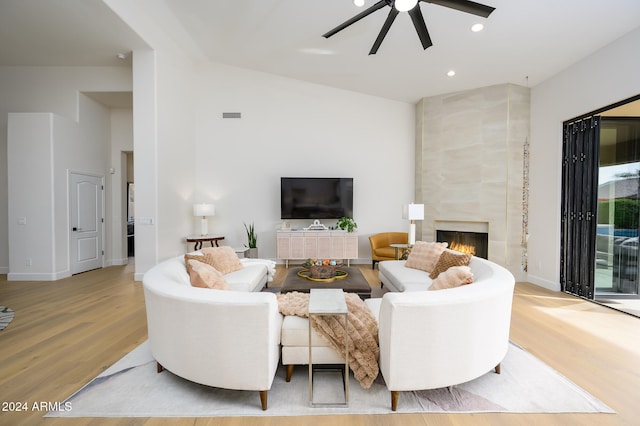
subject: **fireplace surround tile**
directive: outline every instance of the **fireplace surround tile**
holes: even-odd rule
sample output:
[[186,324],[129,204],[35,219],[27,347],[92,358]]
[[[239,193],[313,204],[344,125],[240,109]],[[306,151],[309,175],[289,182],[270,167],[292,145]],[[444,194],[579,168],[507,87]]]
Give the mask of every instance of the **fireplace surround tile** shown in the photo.
[[427,241],[434,241],[436,236],[436,222],[448,221],[465,222],[485,222],[489,231],[489,259],[507,268],[518,278],[522,268],[523,201],[524,145],[529,136],[530,118],[529,109],[530,89],[512,84],[504,84],[424,98],[416,108],[419,119],[416,152],[416,200],[425,204],[425,220],[421,223],[418,238]]

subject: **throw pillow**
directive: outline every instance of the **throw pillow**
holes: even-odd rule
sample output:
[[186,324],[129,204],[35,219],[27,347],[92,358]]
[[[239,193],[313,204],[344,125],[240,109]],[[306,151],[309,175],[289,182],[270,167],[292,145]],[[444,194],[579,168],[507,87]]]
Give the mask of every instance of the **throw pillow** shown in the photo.
[[406,267],[422,270],[426,272],[431,272],[435,266],[440,256],[448,245],[448,243],[444,242],[440,243],[436,242],[431,242],[417,241],[414,246],[413,246],[405,264]]
[[467,266],[469,263],[472,255],[463,253],[453,253],[450,251],[444,251],[440,256],[436,264],[430,274],[430,279],[436,279],[441,273],[454,266]]
[[428,290],[436,290],[452,288],[473,283],[473,275],[470,268],[467,266],[453,266],[440,274],[432,283]]
[[192,286],[197,287],[224,290],[229,290],[230,288],[228,284],[224,278],[223,274],[212,266],[194,259],[188,261],[190,268],[190,281]]
[[199,254],[195,255],[189,254],[185,254],[184,257],[185,264],[187,271],[188,274],[192,273],[191,272],[191,267],[189,263],[189,260],[194,260],[205,263],[209,265],[214,266],[213,264],[213,260],[211,255],[201,255]]
[[239,258],[232,247],[228,246],[224,246],[222,247],[211,247],[203,248],[202,251],[205,256],[209,255],[211,256],[212,266],[223,274],[226,274],[241,269],[243,266]]

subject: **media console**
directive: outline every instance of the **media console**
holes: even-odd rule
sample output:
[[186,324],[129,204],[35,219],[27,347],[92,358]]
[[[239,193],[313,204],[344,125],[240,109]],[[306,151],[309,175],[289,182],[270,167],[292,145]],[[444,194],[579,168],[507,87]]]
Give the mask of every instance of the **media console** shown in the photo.
[[350,265],[350,259],[358,259],[358,236],[357,232],[350,232],[339,230],[327,230],[315,231],[303,230],[299,231],[291,230],[279,230],[277,233],[277,258],[284,260],[287,268],[289,260],[323,259],[346,260],[349,267]]

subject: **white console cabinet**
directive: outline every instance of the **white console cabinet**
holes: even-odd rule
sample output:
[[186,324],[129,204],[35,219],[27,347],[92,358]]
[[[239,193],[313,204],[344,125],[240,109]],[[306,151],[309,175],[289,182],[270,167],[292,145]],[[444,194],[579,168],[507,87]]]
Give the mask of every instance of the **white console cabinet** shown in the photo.
[[358,234],[355,232],[350,232],[335,230],[307,231],[295,231],[277,231],[277,258],[285,260],[286,267],[288,267],[288,260],[323,259],[346,260],[349,266],[350,260],[358,258]]

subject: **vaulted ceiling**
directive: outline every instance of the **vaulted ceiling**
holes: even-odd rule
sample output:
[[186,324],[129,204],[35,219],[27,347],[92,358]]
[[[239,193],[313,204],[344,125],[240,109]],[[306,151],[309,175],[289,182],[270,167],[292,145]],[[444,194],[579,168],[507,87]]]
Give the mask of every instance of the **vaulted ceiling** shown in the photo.
[[[495,84],[507,83],[534,86],[634,29],[640,26],[640,0],[487,0],[481,2],[497,9],[487,19],[421,1],[420,6],[434,45],[423,50],[408,13],[400,13],[375,56],[368,53],[387,16],[389,8],[385,7],[328,39],[321,37],[326,32],[370,6],[378,0],[365,0],[364,8],[355,7],[352,0],[135,0],[149,3],[149,19],[154,19],[154,7],[161,7],[173,14],[178,27],[165,27],[169,36],[174,30],[186,35],[208,60],[406,102],[414,102],[423,97]],[[116,58],[117,53],[135,50],[147,45],[100,0],[0,0],[0,65],[74,66],[87,65],[111,65],[130,66],[130,61]],[[477,22],[484,23],[485,29],[477,34],[469,30]],[[455,77],[446,76],[449,70],[456,71]]]

